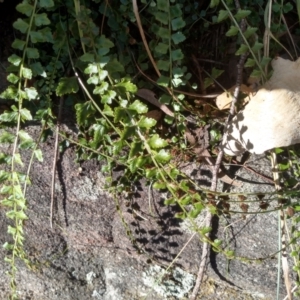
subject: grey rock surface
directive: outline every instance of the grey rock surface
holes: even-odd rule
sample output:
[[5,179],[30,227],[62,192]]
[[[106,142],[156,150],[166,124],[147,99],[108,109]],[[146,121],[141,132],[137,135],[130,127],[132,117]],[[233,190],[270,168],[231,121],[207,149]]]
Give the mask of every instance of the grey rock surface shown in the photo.
[[[27,192],[29,220],[25,224],[25,248],[34,266],[34,270],[29,269],[19,261],[18,286],[21,299],[70,299],[74,300],[97,299],[109,300],[120,299],[185,299],[194,283],[201,255],[202,244],[197,235],[189,242],[192,232],[188,224],[174,218],[177,207],[163,205],[166,195],[151,190],[142,182],[135,183],[135,193],[131,199],[122,195],[115,199],[104,189],[105,175],[100,173],[101,165],[96,161],[87,161],[80,165],[74,163],[75,155],[74,148],[70,147],[59,157],[56,182],[56,199],[53,230],[49,224],[51,171],[53,158],[53,138],[40,145],[44,155],[44,163],[35,162],[32,168],[31,177],[32,184]],[[274,299],[276,290],[277,260],[272,257],[260,260],[277,251],[277,213],[271,213],[247,215],[245,219],[241,213],[221,216],[214,219],[214,235],[224,241],[238,256],[259,259],[260,263],[235,260],[228,261],[223,255],[211,252],[205,281],[199,295],[199,299]],[[241,183],[240,191],[268,192],[273,190],[272,184],[256,174],[241,168],[236,175]],[[0,299],[7,299],[9,292],[8,278],[4,273],[8,266],[4,261],[5,252],[1,247],[0,252]],[[210,181],[210,172],[194,163],[182,169],[201,183]],[[259,173],[270,176],[269,161],[263,157],[256,157],[248,164]],[[9,240],[6,230],[8,223],[4,210],[0,210],[0,244]],[[29,126],[25,129],[33,136],[38,136],[40,128],[36,126]],[[162,274],[162,270],[167,268],[185,246],[184,250],[175,261],[170,273]],[[0,152],[9,151],[7,145],[1,145]],[[258,204],[253,204],[253,211],[259,211]],[[120,211],[116,211],[116,199],[120,205]],[[115,172],[116,180],[123,171]],[[125,232],[129,229],[133,234],[128,236]],[[231,210],[240,209],[232,204]],[[281,297],[286,293],[282,286]],[[23,153],[28,160],[30,153]]]

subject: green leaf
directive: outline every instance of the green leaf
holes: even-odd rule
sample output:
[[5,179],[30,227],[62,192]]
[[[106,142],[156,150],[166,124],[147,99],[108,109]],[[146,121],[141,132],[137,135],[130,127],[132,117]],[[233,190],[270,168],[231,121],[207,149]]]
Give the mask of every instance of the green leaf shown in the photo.
[[235,252],[232,250],[227,250],[223,253],[228,257],[226,258],[230,259],[234,258]]
[[225,35],[229,37],[232,36],[234,36],[238,34],[239,30],[236,26],[231,26],[229,30],[227,31]]
[[170,95],[164,94],[159,98],[159,102],[163,104],[169,105],[171,103],[172,99],[172,97]]
[[218,23],[223,21],[227,19],[229,16],[229,12],[226,10],[219,10],[219,14],[217,20]]
[[23,212],[25,211],[19,211],[15,213],[15,218],[20,220],[24,220],[28,219],[27,215]]
[[13,43],[12,44],[12,48],[17,49],[22,51],[23,50],[25,45],[25,41],[19,40],[20,39],[15,39]]
[[[8,179],[10,175],[9,173],[3,170],[0,170],[0,183],[4,182],[4,181],[8,180]],[[3,185],[1,189],[1,192],[4,187]]]
[[[0,116],[0,121],[3,122],[12,122],[17,120],[17,117],[18,113],[16,112],[4,112],[6,113],[2,113]],[[1,137],[0,140],[1,142]]]
[[269,57],[263,56],[262,60],[260,62],[262,68],[263,68],[268,64],[269,64],[272,59]]
[[31,136],[25,131],[24,130],[20,130],[19,133],[19,138],[23,141],[31,141],[33,140]]
[[113,155],[118,155],[123,148],[124,142],[123,140],[120,140],[113,143]]
[[191,201],[192,199],[190,195],[185,195],[187,196],[183,196],[180,200],[181,201],[179,201],[181,205],[187,205],[191,204]]
[[89,67],[85,68],[84,73],[87,74],[91,74],[98,73],[98,68],[97,64],[93,63],[94,64],[88,64],[88,66]]
[[143,143],[140,141],[135,141],[131,143],[130,147],[129,158],[131,158],[138,154],[140,154],[143,150]]
[[285,14],[293,10],[293,5],[289,2],[288,2],[284,4],[283,7],[283,11]]
[[170,7],[170,13],[171,19],[178,18],[176,17],[180,17],[184,14],[183,13],[179,4],[177,4]]
[[0,98],[5,99],[16,99],[17,97],[18,89],[14,86],[8,86],[6,90],[0,94]]
[[251,48],[253,52],[256,52],[263,48],[263,44],[256,41],[254,45],[255,46],[251,46],[253,47]]
[[186,180],[182,180],[180,183],[180,189],[185,192],[188,192],[190,188],[189,185],[188,181]]
[[210,8],[213,8],[219,5],[219,1],[221,0],[211,0],[210,3]]
[[[6,242],[3,244],[3,248],[6,250],[10,250],[14,249],[14,245],[12,244],[8,244],[10,243]],[[11,263],[12,261],[13,260],[7,257],[6,258],[5,256],[4,261],[7,262]]]
[[7,233],[13,235],[15,235],[17,233],[17,229],[16,228],[9,225],[8,226]]
[[88,84],[92,84],[96,85],[101,81],[102,81],[107,77],[108,73],[106,70],[98,70],[100,71],[94,74],[96,75],[91,76],[87,81]]
[[171,36],[174,43],[176,45],[182,42],[186,39],[185,35],[182,32],[178,31],[175,33],[171,35],[173,36]]
[[31,79],[32,77],[32,71],[28,68],[23,67],[22,72],[23,77],[27,79]]
[[222,242],[222,240],[216,239],[213,241],[214,246],[218,247],[221,246]]
[[14,74],[10,74],[7,76],[7,80],[11,83],[15,84],[19,81],[19,77]]
[[255,33],[258,29],[259,28],[255,27],[248,26],[247,28],[243,33],[244,37],[247,39]]
[[167,12],[169,11],[169,5],[168,1],[164,0],[157,0],[157,8],[160,10]]
[[37,90],[33,87],[29,87],[31,88],[25,88],[25,92],[28,100],[33,100],[37,98],[38,94]]
[[107,131],[106,127],[101,124],[95,124],[93,127],[94,133],[93,138],[93,142],[92,140],[91,146],[96,149],[100,146],[100,144],[102,141],[104,136],[107,132]]
[[165,189],[166,187],[166,183],[162,181],[157,181],[155,182],[154,182],[152,186],[154,189],[159,189],[157,190],[161,189]]
[[135,136],[136,128],[135,126],[126,126],[123,131],[121,135],[121,140],[125,140],[129,138],[129,137],[133,137]]
[[183,219],[183,220],[187,218],[186,213],[184,212],[180,212],[175,214],[175,218]]
[[170,35],[170,33],[168,29],[161,27],[160,27],[157,33],[158,36],[165,39],[169,39]]
[[43,38],[45,42],[54,43],[54,41],[52,31],[49,27],[44,27],[37,32],[40,32],[43,36]]
[[115,85],[115,87],[120,88],[120,87],[125,89],[126,92],[136,93],[137,91],[137,86],[132,83],[126,80],[122,80],[121,82]]
[[44,42],[45,41],[43,33],[39,31],[30,31],[30,39],[32,43]]
[[93,53],[88,53],[88,52],[79,57],[80,60],[84,62],[91,62],[91,63],[95,62],[95,57]]
[[245,64],[245,67],[251,67],[255,66],[256,63],[254,59],[250,58],[248,58]]
[[157,20],[163,24],[166,25],[169,23],[169,18],[168,13],[160,11],[159,11],[155,13],[155,16],[156,20]]
[[164,164],[165,163],[169,162],[171,158],[171,156],[165,149],[161,149],[154,157],[157,162],[160,163]]
[[204,83],[204,87],[205,89],[214,83],[214,80],[212,78],[208,77],[206,79],[205,77]]
[[13,186],[9,185],[3,185],[1,188],[1,189],[0,193],[2,194],[6,194],[11,195],[13,192]]
[[166,44],[160,42],[155,48],[155,51],[162,54],[166,54],[168,52],[169,46],[170,45]]
[[290,163],[288,162],[284,163],[279,163],[278,166],[280,171],[284,171],[290,168]]
[[202,227],[204,228],[200,228],[202,229],[200,230],[203,235],[207,234],[207,233],[211,232],[212,228],[210,227]]
[[19,153],[16,153],[14,156],[14,162],[22,166],[23,166],[23,163],[21,157]]
[[47,8],[53,7],[54,5],[54,1],[52,0],[39,0],[39,3],[40,7]]
[[89,84],[97,85],[99,82],[99,77],[96,75],[94,75],[90,77],[87,81],[88,85]]
[[12,54],[12,55],[8,57],[8,61],[15,66],[19,66],[22,60],[22,58],[15,54]]
[[97,53],[99,56],[103,56],[109,53],[110,49],[109,51],[109,48],[99,48],[97,52]]
[[172,83],[174,87],[177,87],[183,84],[184,83],[182,79],[178,78],[174,78],[173,80],[172,78]]
[[145,172],[146,178],[151,179],[157,179],[158,177],[158,172],[157,168],[154,168],[150,169],[146,169],[146,174]]
[[147,113],[148,109],[148,108],[145,104],[138,100],[135,100],[134,103],[132,103],[129,107],[129,109],[134,110],[139,114]]
[[161,86],[168,87],[170,82],[169,79],[170,81],[169,77],[167,77],[163,75],[161,75],[157,81],[157,84]]
[[235,53],[235,55],[240,55],[244,54],[248,52],[248,48],[247,45],[243,44],[242,43],[240,47]]
[[36,26],[48,25],[50,24],[50,20],[48,18],[46,13],[43,13],[39,14],[35,14],[35,16],[34,21]]
[[27,23],[23,20],[19,18],[18,20],[13,23],[13,27],[18,30],[22,33],[24,33],[22,34],[26,33],[29,26],[28,23]]
[[164,139],[160,138],[158,134],[154,134],[149,140],[148,142],[149,142],[150,147],[154,149],[166,147],[168,144]]
[[170,198],[165,200],[164,201],[164,205],[172,205],[176,204],[176,200],[174,198]]
[[169,71],[170,65],[170,61],[168,60],[158,60],[157,62],[157,66],[159,70],[168,71]]
[[173,61],[182,60],[184,58],[184,54],[182,53],[181,49],[179,49],[171,51],[171,57]]
[[38,49],[34,48],[27,47],[26,49],[26,53],[28,58],[36,59],[39,58],[39,54]]
[[194,219],[200,214],[201,210],[197,209],[192,209],[188,214],[190,217]]
[[273,3],[272,6],[272,10],[277,13],[281,10],[281,5],[278,3]]
[[109,73],[120,72],[124,72],[124,66],[118,61],[114,57],[114,59],[109,61],[106,66],[105,68],[106,68]]
[[109,87],[109,84],[107,82],[103,81],[100,86],[95,86],[97,87],[93,90],[93,94],[103,94],[105,90],[106,91]]
[[40,62],[37,62],[30,64],[30,67],[32,71],[34,77],[35,76],[39,75],[46,78],[47,76],[47,75],[44,68],[41,64]]
[[105,35],[103,35],[98,39],[97,40],[97,46],[100,48],[110,48],[114,47],[114,43],[110,41],[110,40],[105,37]]
[[111,90],[108,91],[107,90],[103,96],[102,94],[101,101],[103,103],[111,104],[113,99],[116,99],[114,98],[118,95],[117,94],[115,91]]
[[128,116],[126,111],[127,110],[121,107],[117,107],[116,109],[115,107],[115,112],[114,117],[115,115],[114,122],[117,123]]
[[178,78],[184,76],[186,71],[186,67],[180,68],[182,67],[174,67],[173,70],[173,74],[175,78]]
[[95,112],[94,106],[90,103],[92,102],[86,102],[82,104],[81,103],[77,103],[75,106],[76,112],[76,117],[78,125],[83,125],[85,121],[86,121],[89,116]]
[[29,17],[29,15],[30,17],[33,10],[33,6],[25,2],[22,3],[17,5],[16,8],[17,11],[22,13]]
[[36,149],[34,152],[35,157],[36,157],[39,162],[43,162],[43,155],[41,149]]
[[255,78],[260,78],[262,75],[262,71],[257,69],[254,69],[250,75],[250,77]]
[[24,108],[23,107],[20,111],[22,121],[25,121],[32,120],[32,116],[30,111],[28,109]]
[[112,109],[109,105],[105,104],[104,106],[103,113],[104,114],[108,116],[113,117],[114,115],[114,113]]
[[176,18],[171,21],[172,26],[172,30],[174,31],[178,31],[176,30],[183,28],[186,24],[184,20],[183,21],[182,17],[178,17],[180,18]]
[[96,59],[97,62],[100,67],[101,68],[102,68],[109,62],[110,58],[111,57],[105,56],[97,56]]
[[36,145],[34,141],[25,141],[19,144],[19,149],[24,150],[26,150],[33,149],[35,146]]
[[108,76],[108,72],[105,70],[100,70],[97,72],[97,76],[98,76],[100,81],[102,81]]
[[224,71],[225,70],[216,69],[218,68],[213,68],[212,71],[211,76],[215,79],[219,77]]
[[175,180],[180,173],[180,171],[176,168],[172,168],[169,174],[170,174],[170,178],[174,179]]
[[144,157],[141,156],[137,157],[131,160],[129,164],[129,168],[132,173],[135,173],[137,169],[142,167],[147,161],[148,160]]
[[149,118],[144,116],[143,115],[138,123],[138,126],[142,128],[146,128],[148,129],[156,125],[157,121],[151,118]]
[[60,79],[58,85],[56,89],[56,94],[57,96],[61,96],[66,94],[77,93],[79,89],[77,79],[74,75],[74,77],[64,77]]
[[251,11],[249,10],[245,10],[239,9],[237,13],[234,16],[234,18],[238,21],[239,21],[244,18],[251,14]]
[[1,153],[0,156],[0,164],[11,164],[12,160],[12,156],[7,154]]

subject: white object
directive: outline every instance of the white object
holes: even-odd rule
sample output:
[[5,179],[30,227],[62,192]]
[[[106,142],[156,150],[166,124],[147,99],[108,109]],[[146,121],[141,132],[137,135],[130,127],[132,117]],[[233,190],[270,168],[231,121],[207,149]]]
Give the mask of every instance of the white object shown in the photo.
[[232,156],[241,154],[246,151],[257,154],[261,154],[264,152],[273,148],[289,146],[295,144],[300,143],[300,59],[294,62],[280,58],[277,58],[272,61],[272,65],[274,72],[269,81],[253,96],[248,105],[233,118],[226,129],[227,142],[222,145],[225,153]]

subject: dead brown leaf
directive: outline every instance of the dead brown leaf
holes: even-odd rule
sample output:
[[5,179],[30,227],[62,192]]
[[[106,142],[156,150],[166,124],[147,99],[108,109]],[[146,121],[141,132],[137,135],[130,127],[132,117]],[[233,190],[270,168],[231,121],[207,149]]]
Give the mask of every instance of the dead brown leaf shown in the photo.
[[[227,91],[223,93],[216,98],[216,103],[217,107],[221,110],[229,109],[232,101],[232,95],[235,89],[236,89],[236,85],[235,85],[232,87]],[[247,97],[243,99],[243,105],[247,103],[253,95],[254,91],[251,87],[245,86],[247,85],[242,84],[240,87],[240,92],[247,95]]]

